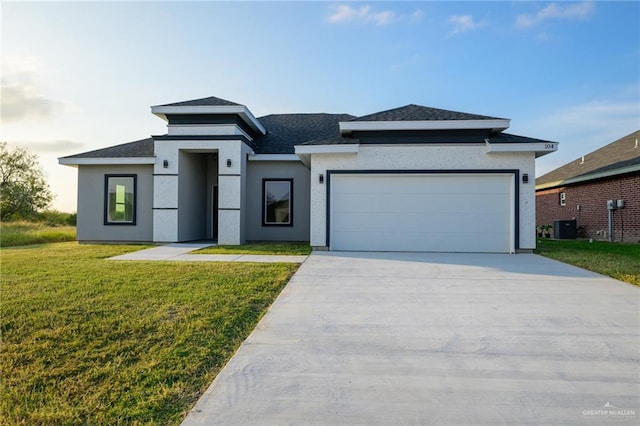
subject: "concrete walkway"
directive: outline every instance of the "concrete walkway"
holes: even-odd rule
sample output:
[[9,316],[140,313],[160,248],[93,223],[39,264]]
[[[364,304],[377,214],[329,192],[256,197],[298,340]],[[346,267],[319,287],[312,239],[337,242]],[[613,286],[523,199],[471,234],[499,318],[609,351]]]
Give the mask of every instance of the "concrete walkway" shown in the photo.
[[189,254],[189,252],[215,245],[214,243],[173,243],[121,255],[110,258],[109,260],[159,261],[199,261],[210,262],[214,261],[229,262],[246,262],[269,263],[303,263],[307,258],[307,256],[284,255],[251,255],[229,254]]
[[297,272],[270,309],[184,421],[182,425],[367,425],[638,424],[640,419],[639,288],[535,255],[354,253],[313,253]]

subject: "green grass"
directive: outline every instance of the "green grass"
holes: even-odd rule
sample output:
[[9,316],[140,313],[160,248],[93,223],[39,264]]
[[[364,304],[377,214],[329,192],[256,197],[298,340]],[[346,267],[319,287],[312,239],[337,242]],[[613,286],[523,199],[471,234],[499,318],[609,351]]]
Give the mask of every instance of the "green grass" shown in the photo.
[[226,245],[210,247],[194,251],[193,254],[243,254],[266,255],[309,255],[312,251],[308,242],[303,243],[297,242],[262,242],[258,243],[252,243],[235,246]]
[[640,286],[640,244],[626,244],[597,241],[591,242],[584,240],[557,240],[539,239],[537,251],[541,255],[612,277],[625,282]]
[[140,249],[141,246],[106,245],[97,246],[60,243],[1,249],[2,273],[0,328],[2,332],[0,406],[2,424],[102,424],[177,425],[245,338],[297,268],[297,265],[230,263],[109,261],[104,258]]
[[44,223],[21,221],[14,221],[10,222],[0,222],[0,246],[4,247],[57,242],[72,241],[76,240],[76,228],[73,226],[51,226]]

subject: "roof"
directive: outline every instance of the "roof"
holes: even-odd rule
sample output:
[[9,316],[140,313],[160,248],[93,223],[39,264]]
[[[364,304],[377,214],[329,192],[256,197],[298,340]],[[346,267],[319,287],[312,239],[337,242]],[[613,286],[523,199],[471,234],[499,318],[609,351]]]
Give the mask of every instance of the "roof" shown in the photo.
[[147,138],[131,142],[91,151],[64,157],[62,158],[122,158],[145,157],[154,157],[154,145],[153,138]]
[[516,135],[503,133],[502,132],[491,136],[487,139],[491,143],[558,143],[552,141],[544,140],[533,138]]
[[217,97],[212,96],[203,98],[185,101],[173,103],[158,105],[156,106],[240,106],[240,104]]
[[410,104],[405,106],[363,116],[355,118],[349,121],[434,121],[457,120],[489,120],[502,119],[497,117],[493,117],[441,109],[422,106],[413,104]]
[[577,178],[582,178],[578,180],[589,180],[589,177],[597,178],[599,174],[605,172],[609,175],[615,174],[616,169],[623,173],[629,166],[640,165],[640,146],[637,145],[637,140],[640,139],[640,129],[599,149],[585,155],[550,172],[536,179],[536,185],[537,189],[541,189],[564,185],[569,180]]
[[[203,98],[161,105],[151,107],[154,114],[161,116],[170,113],[175,106],[182,112],[182,107],[194,108],[198,111],[212,109],[238,109],[238,113],[249,123],[254,123],[259,132],[250,143],[256,154],[291,154],[295,152],[295,145],[343,145],[359,143],[352,138],[342,136],[340,126],[348,122],[356,125],[361,122],[367,124],[375,122],[418,122],[457,120],[477,121],[504,120],[500,118],[428,107],[412,104],[397,108],[358,117],[348,114],[309,113],[277,114],[267,115],[256,119],[244,105],[212,96]],[[63,158],[117,158],[154,157],[153,137],[132,142],[70,156]],[[540,140],[499,133],[489,139],[493,143],[515,143],[542,142]],[[158,139],[204,138],[206,136],[172,136],[166,135],[154,137]]]
[[339,135],[335,135],[324,138],[320,138],[308,141],[300,144],[295,145],[326,145],[357,144],[359,143],[358,139],[343,137]]
[[254,140],[256,153],[281,154],[294,153],[294,145],[298,145],[308,141],[330,137],[339,137],[339,122],[349,120],[355,117],[349,114],[338,114],[316,113],[304,114],[273,114],[257,118],[267,131],[266,135]]

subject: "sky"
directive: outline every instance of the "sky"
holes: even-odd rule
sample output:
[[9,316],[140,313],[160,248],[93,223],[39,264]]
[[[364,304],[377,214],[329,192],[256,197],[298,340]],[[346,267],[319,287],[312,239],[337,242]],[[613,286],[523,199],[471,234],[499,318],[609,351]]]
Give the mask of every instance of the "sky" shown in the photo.
[[536,175],[541,175],[640,128],[640,2],[564,2],[481,1],[467,2],[269,2],[0,2],[1,96],[0,141],[28,148],[38,155],[55,197],[53,208],[71,212],[76,210],[77,168],[59,165],[56,158],[166,133],[166,122],[151,114],[150,106],[211,96],[216,96],[246,105],[257,117],[273,113],[322,112],[361,115],[412,104],[512,119],[508,133],[559,142],[559,151],[536,159]]

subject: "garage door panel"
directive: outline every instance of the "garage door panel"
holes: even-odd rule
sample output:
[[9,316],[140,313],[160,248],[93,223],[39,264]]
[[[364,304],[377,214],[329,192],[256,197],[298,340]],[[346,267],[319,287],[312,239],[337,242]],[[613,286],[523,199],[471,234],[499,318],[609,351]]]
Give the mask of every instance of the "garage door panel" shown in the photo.
[[483,211],[497,213],[504,211],[504,203],[509,201],[509,194],[495,193],[488,193],[480,194],[476,193],[440,194],[416,194],[404,192],[398,193],[371,193],[365,194],[349,193],[335,194],[334,199],[334,213],[351,212],[368,212],[372,209],[377,212],[392,212],[400,210],[410,212],[434,212],[447,211],[454,212],[468,209],[470,205],[481,203],[485,204]]
[[513,196],[512,191],[513,174],[441,174],[377,175],[367,174],[341,175],[332,175],[330,210],[330,245],[333,250],[428,251],[509,252],[513,244],[512,227]]
[[424,214],[416,213],[373,213],[369,212],[347,213],[338,213],[334,214],[331,225],[334,232],[344,232],[353,231],[364,232],[389,231],[413,233],[422,232],[439,233],[444,228],[456,227],[448,232],[476,233],[484,231],[482,229],[497,230],[502,229],[504,221],[509,222],[509,215],[504,213],[498,214],[480,214],[475,216],[473,220],[469,220],[469,216],[461,212],[451,211],[429,215],[428,220]]
[[414,232],[401,235],[394,232],[379,232],[375,233],[369,232],[347,232],[339,234],[334,243],[337,247],[348,246],[349,250],[364,251],[418,251],[441,252],[460,252],[463,246],[465,252],[503,252],[504,246],[509,244],[509,233],[478,232],[475,239],[469,239],[465,233],[453,234],[449,233],[423,232]]
[[391,193],[397,190],[400,184],[406,193],[420,193],[445,194],[458,191],[464,187],[468,193],[483,193],[499,191],[503,193],[509,193],[509,182],[504,180],[504,176],[486,175],[479,180],[475,179],[470,180],[468,176],[454,175],[432,175],[428,178],[434,183],[426,186],[424,184],[425,174],[411,174],[390,176],[364,174],[360,175],[337,176],[338,179],[346,178],[340,182],[340,186],[334,189],[334,193],[377,193],[384,192]]

